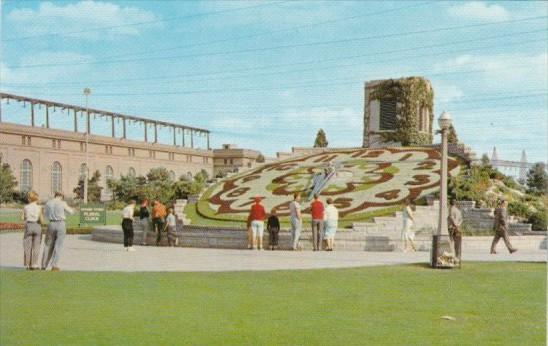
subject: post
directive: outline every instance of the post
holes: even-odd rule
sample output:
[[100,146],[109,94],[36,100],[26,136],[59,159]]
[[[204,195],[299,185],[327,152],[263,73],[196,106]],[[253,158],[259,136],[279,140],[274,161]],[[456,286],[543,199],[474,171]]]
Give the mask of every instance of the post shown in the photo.
[[182,146],[185,147],[185,130],[186,129],[182,128]]
[[193,143],[193,130],[190,130],[191,147],[192,148],[194,148]]
[[34,108],[34,104],[32,101],[30,104],[31,108],[30,106],[31,112],[31,126],[34,127],[35,125],[35,119]]
[[126,118],[124,117],[122,118],[123,126],[123,138],[126,139]]
[[209,132],[206,133],[207,139],[207,150],[210,150],[210,141]]
[[442,141],[441,154],[441,166],[440,189],[440,207],[439,218],[438,235],[448,235],[447,214],[447,181],[448,167],[447,158],[448,154],[447,129],[442,129],[441,132]]
[[157,123],[155,121],[154,126],[154,143],[157,143],[158,141],[157,127]]
[[88,155],[89,149],[90,121],[90,117],[88,103],[88,97],[91,92],[90,88],[85,88],[83,92],[85,96],[86,118],[87,122],[86,126],[85,141],[85,162],[86,168],[84,174],[84,194],[83,198],[84,204],[88,204],[88,190],[89,168],[89,159]]
[[147,142],[148,142],[147,135],[147,121],[143,121],[144,125],[144,141]]
[[177,129],[174,125],[172,128],[173,132],[173,145],[176,146],[176,133]]
[[112,137],[115,138],[115,118],[113,114],[111,117],[111,129]]
[[50,127],[49,116],[49,107],[46,103],[45,107],[46,123],[46,128],[49,128]]
[[[77,111],[78,110],[74,109],[74,132],[78,132],[78,128],[77,115]],[[46,110],[46,118],[48,113],[47,112],[47,107]]]

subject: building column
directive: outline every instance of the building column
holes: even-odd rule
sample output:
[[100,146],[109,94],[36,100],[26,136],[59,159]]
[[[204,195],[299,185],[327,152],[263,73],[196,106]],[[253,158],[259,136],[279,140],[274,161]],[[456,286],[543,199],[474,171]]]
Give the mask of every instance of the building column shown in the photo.
[[34,103],[31,102],[30,104],[31,108],[30,106],[31,112],[31,126],[34,127],[35,125],[35,120],[34,107]]
[[173,132],[173,145],[176,146],[176,133],[177,129],[175,126],[172,128]]
[[154,123],[154,143],[157,143],[158,141],[157,125],[157,123]]
[[126,118],[124,117],[122,118],[123,128],[123,139],[126,139]]
[[115,117],[113,116],[111,116],[111,129],[112,137],[115,138]]
[[147,142],[148,142],[147,129],[147,123],[146,121],[142,122],[144,123],[144,141]]
[[191,147],[192,148],[194,148],[193,143],[193,130],[190,130]]
[[207,150],[210,150],[210,142],[209,131],[206,135],[207,137]]
[[46,128],[49,128],[50,127],[49,116],[49,107],[46,103],[45,108],[45,114]]
[[[78,128],[77,115],[77,111],[78,110],[74,109],[74,132],[78,132]],[[47,106],[46,109],[46,119],[48,119],[48,115]],[[47,127],[49,127],[48,125]]]
[[185,147],[185,130],[186,129],[182,128],[182,146]]
[[88,109],[86,112],[86,130],[87,134],[90,134],[90,125],[91,121],[90,120],[90,114]]

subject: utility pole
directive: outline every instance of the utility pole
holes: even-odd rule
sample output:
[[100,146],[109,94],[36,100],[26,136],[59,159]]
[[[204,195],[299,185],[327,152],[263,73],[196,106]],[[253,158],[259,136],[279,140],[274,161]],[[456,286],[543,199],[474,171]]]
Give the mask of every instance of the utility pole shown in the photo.
[[89,142],[90,126],[90,121],[88,103],[88,97],[91,93],[91,90],[88,88],[84,88],[83,92],[85,96],[85,104],[87,120],[87,124],[85,138],[85,162],[86,168],[84,174],[84,197],[83,195],[84,204],[88,204],[88,182],[89,176],[88,178],[89,173],[88,146]]

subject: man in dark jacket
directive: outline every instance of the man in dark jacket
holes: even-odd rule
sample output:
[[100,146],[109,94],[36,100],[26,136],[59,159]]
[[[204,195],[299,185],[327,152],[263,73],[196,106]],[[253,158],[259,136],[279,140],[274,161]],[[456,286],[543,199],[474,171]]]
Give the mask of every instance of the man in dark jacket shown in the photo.
[[518,250],[512,246],[510,242],[508,234],[507,213],[507,202],[504,200],[499,201],[499,206],[495,210],[495,214],[494,227],[495,235],[491,247],[491,254],[496,254],[495,248],[500,238],[503,238],[504,242],[510,253],[514,253]]

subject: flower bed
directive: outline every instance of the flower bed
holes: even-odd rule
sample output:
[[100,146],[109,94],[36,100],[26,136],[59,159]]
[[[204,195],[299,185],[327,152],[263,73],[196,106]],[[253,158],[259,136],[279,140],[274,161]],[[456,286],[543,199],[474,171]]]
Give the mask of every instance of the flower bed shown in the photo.
[[[435,148],[395,148],[361,149],[344,149],[314,154],[264,165],[224,180],[208,189],[198,201],[197,212],[203,217],[217,220],[240,221],[245,219],[255,196],[263,196],[263,203],[267,211],[274,209],[281,217],[289,215],[289,204],[294,192],[309,192],[313,175],[323,172],[331,167],[337,166],[336,173],[321,191],[322,201],[331,196],[338,209],[342,220],[359,220],[374,212],[386,209],[391,209],[402,204],[406,198],[416,199],[438,190],[440,174],[440,154]],[[449,169],[452,175],[458,173],[459,165],[457,159],[449,159]],[[309,213],[307,201],[303,205],[305,214]]]

